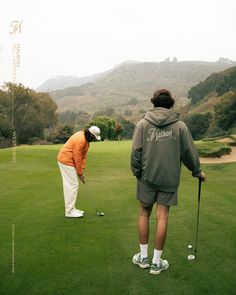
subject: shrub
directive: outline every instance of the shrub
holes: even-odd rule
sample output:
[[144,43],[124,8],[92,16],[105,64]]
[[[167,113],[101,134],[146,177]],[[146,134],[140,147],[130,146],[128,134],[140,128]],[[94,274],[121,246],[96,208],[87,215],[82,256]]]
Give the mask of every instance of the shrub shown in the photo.
[[36,137],[31,137],[30,139],[29,137],[28,144],[30,145],[38,143],[41,139],[42,138]]
[[0,136],[0,148],[7,148],[11,146],[11,140],[9,138],[7,139],[4,137]]
[[70,137],[73,133],[74,131],[72,126],[68,125],[62,125],[58,127],[57,128],[57,129],[49,134],[47,138],[48,141],[54,143],[54,144],[65,143]]

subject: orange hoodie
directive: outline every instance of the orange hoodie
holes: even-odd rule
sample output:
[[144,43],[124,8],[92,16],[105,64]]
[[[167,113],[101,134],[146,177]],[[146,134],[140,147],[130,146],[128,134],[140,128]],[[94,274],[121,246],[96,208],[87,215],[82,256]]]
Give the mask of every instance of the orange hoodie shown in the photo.
[[71,136],[68,140],[62,147],[58,155],[57,160],[64,165],[73,166],[76,168],[78,174],[82,175],[85,167],[86,161],[86,157],[89,146],[89,144],[86,140],[85,138],[84,131],[79,131]]

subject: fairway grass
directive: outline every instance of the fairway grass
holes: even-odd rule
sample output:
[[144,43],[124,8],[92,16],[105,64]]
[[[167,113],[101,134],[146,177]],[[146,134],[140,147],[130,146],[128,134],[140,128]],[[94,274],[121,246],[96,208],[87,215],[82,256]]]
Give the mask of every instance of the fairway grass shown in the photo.
[[[85,211],[85,217],[81,219],[65,219],[64,214],[64,207],[61,178],[56,160],[60,146],[21,146],[17,148],[17,163],[11,164],[11,149],[0,150],[0,214],[1,218],[0,229],[0,295],[94,295],[127,295],[163,294],[172,295],[197,295],[201,294],[218,295],[231,295],[236,294],[235,280],[236,236],[235,226],[236,222],[235,196],[236,192],[236,163],[216,165],[204,165],[203,169],[207,175],[207,183],[202,184],[202,195],[200,213],[198,254],[197,261],[188,261],[187,256],[192,253],[187,247],[188,243],[194,245],[197,208],[197,193],[198,183],[187,169],[183,168],[181,185],[179,191],[179,205],[170,210],[168,235],[163,257],[169,261],[170,268],[158,276],[150,275],[148,270],[143,270],[131,263],[132,256],[139,251],[137,236],[137,225],[138,203],[135,199],[135,180],[130,171],[130,140],[118,142],[110,142],[92,143],[88,153],[85,174],[86,185],[80,184],[77,207]],[[152,258],[155,215],[153,211],[151,219],[149,257]],[[15,226],[14,248],[15,274],[12,273],[12,225]],[[104,217],[97,217],[96,208],[105,213]]]

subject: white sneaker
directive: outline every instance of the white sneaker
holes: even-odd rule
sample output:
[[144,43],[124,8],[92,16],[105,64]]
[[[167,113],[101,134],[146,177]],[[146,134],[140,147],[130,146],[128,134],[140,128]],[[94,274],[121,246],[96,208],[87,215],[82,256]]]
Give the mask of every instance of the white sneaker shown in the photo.
[[168,269],[169,265],[169,264],[167,260],[164,260],[160,259],[160,261],[159,265],[155,264],[152,263],[150,269],[150,274],[152,274],[156,275],[161,273],[161,271],[166,270]]
[[137,265],[139,265],[139,267],[145,269],[150,267],[149,260],[148,262],[148,257],[146,258],[141,258],[141,253],[138,253],[134,255],[132,259],[132,262]]
[[67,217],[72,218],[79,218],[83,217],[83,214],[78,212],[77,211],[73,209],[74,210],[72,210],[64,215]]
[[79,213],[83,214],[86,213],[82,210],[75,208],[74,209],[75,211]]

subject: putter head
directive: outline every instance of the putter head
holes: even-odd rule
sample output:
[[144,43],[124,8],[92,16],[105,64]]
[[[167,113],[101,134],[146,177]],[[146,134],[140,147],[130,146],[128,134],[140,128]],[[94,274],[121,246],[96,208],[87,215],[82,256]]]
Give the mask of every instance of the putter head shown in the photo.
[[102,212],[98,211],[98,208],[96,208],[96,212],[98,216],[104,216],[104,212]]

